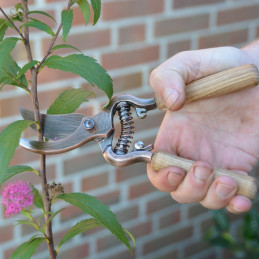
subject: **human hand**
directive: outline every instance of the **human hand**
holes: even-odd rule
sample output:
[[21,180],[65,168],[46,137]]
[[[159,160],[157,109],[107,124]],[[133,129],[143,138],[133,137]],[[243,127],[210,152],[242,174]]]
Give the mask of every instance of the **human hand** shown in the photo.
[[151,72],[150,83],[156,94],[171,111],[167,111],[155,143],[155,150],[161,150],[197,161],[186,175],[182,169],[175,167],[167,167],[155,173],[148,164],[148,176],[155,187],[162,191],[170,192],[173,198],[178,202],[185,203],[199,202],[204,206],[211,209],[218,209],[224,207],[234,213],[241,213],[251,208],[251,201],[245,197],[236,194],[237,184],[231,177],[221,176],[214,180],[212,175],[213,167],[220,167],[238,171],[242,173],[249,172],[259,157],[259,125],[257,117],[259,109],[258,103],[259,95],[257,87],[252,89],[229,95],[210,99],[186,105],[180,110],[184,103],[184,90],[185,84],[211,74],[239,65],[253,63],[248,54],[241,50],[229,47],[183,52],[176,55]]

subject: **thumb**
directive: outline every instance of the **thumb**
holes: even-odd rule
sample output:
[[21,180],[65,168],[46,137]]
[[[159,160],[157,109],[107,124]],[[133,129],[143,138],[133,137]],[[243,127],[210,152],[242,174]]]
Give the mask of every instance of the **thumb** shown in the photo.
[[167,67],[163,64],[154,70],[153,70],[150,76],[150,84],[155,92],[155,96],[157,107],[161,110],[165,110],[169,109],[173,111],[174,110],[179,110],[184,105],[185,95],[185,83],[183,79],[179,73]]

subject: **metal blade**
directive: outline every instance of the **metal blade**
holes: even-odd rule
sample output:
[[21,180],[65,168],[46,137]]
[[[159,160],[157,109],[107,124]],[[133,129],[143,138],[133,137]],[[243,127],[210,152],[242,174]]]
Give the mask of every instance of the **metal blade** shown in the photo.
[[[32,152],[43,154],[57,154],[66,152],[76,148],[86,143],[87,142],[97,138],[107,138],[114,130],[113,128],[110,114],[106,112],[102,112],[92,117],[85,117],[82,119],[80,124],[74,133],[62,139],[54,141],[51,140],[46,142],[35,141],[30,139],[20,138],[20,146]],[[93,120],[95,123],[95,127],[89,131],[85,126],[85,121]]]
[[[41,114],[41,119],[43,123],[43,133],[44,137],[49,138],[47,139],[57,140],[65,138],[70,135],[74,133],[76,131],[80,124],[84,115],[80,114],[67,114],[55,115]],[[22,116],[25,120],[30,120],[34,121],[34,113],[31,111],[25,108],[20,107],[20,111]],[[30,127],[36,130],[36,126],[33,125]]]

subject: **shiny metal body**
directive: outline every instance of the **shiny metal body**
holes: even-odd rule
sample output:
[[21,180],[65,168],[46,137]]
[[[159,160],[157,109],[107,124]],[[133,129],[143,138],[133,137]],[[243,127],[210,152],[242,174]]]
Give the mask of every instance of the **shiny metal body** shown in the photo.
[[[21,138],[20,141],[20,146],[32,152],[49,155],[63,153],[75,149],[88,142],[94,140],[98,143],[101,148],[104,157],[107,162],[117,167],[127,166],[134,163],[141,162],[150,162],[153,154],[151,151],[152,149],[152,144],[145,148],[143,144],[139,145],[136,145],[133,151],[126,154],[126,152],[119,152],[115,153],[112,144],[114,133],[114,123],[113,118],[121,103],[123,103],[134,108],[138,117],[142,119],[145,118],[147,111],[150,110],[156,109],[155,98],[147,99],[142,99],[129,95],[114,96],[108,106],[103,109],[99,114],[91,117],[85,117],[80,114],[75,114],[53,115],[42,114],[43,125],[43,135],[49,140],[44,142]],[[34,120],[32,112],[25,109],[21,109],[22,116],[26,119]]]

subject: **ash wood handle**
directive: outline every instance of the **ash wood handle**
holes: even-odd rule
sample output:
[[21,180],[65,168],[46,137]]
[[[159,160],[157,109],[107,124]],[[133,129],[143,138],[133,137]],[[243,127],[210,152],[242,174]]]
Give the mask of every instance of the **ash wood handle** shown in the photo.
[[[188,103],[212,97],[215,97],[236,92],[242,90],[256,86],[259,82],[259,74],[258,70],[256,66],[251,64],[247,64],[241,66],[225,70],[194,81],[186,85],[186,98],[185,103]],[[157,106],[160,110],[164,110],[166,108],[159,98],[156,97]]]
[[[236,182],[238,186],[238,189],[237,194],[243,195],[252,200],[255,196],[257,191],[258,182],[254,177],[246,175],[241,174],[237,172],[231,170],[227,170],[222,168],[214,168],[214,178],[217,178],[218,176],[225,175],[232,177]],[[194,161],[166,153],[167,152],[157,151],[153,156],[151,160],[151,167],[156,171],[158,171],[163,168],[169,166],[176,166],[181,168],[185,171],[188,172],[194,162]]]
[[232,93],[249,88],[256,86],[259,82],[259,74],[258,70],[256,66],[251,64],[245,65],[233,68],[223,71],[217,73],[200,79],[190,83],[186,87],[186,103],[188,103],[199,100],[211,97],[214,97],[227,94]]
[[[254,178],[250,176],[241,174],[237,172],[220,168],[214,168],[214,178],[217,178],[219,176],[224,175],[232,177],[237,183],[238,187],[238,189],[237,194],[245,196],[250,199],[254,199],[255,196],[257,191],[258,181]],[[165,152],[159,151],[153,154],[151,161],[151,167],[156,171],[168,166],[176,166],[181,168],[187,172],[189,171],[194,161],[182,158]]]

